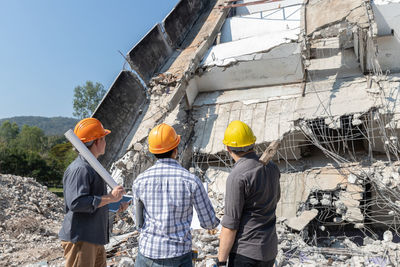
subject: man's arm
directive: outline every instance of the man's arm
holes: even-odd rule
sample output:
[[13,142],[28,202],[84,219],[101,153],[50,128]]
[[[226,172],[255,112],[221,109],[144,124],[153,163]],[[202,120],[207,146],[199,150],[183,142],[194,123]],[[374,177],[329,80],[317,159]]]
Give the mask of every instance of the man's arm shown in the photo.
[[226,262],[228,258],[231,249],[235,240],[237,230],[233,230],[222,226],[220,237],[219,247],[218,258],[219,262]]
[[242,180],[237,177],[233,177],[230,175],[227,180],[226,186],[225,205],[225,213],[221,223],[222,224],[222,228],[220,236],[220,240],[218,256],[218,260],[221,262],[225,262],[228,258],[230,252],[234,243],[237,232],[237,229],[239,229],[240,222],[242,215],[244,204],[245,198],[244,185]]
[[[114,188],[110,194],[101,196],[101,201],[97,208],[99,208],[108,204],[111,203],[117,202],[122,199],[123,196],[125,192],[124,188],[122,186],[118,186]],[[121,204],[122,206],[122,203]]]
[[219,222],[219,219],[215,216],[215,212],[207,193],[203,185],[200,181],[200,179],[196,177],[196,182],[194,192],[194,206],[198,214],[199,221],[202,228],[209,229],[213,229],[218,226]]
[[74,169],[72,173],[69,173],[64,185],[65,189],[65,201],[67,206],[71,211],[76,212],[83,212],[92,213],[98,208],[112,202],[116,202],[121,199],[124,192],[122,186],[117,186],[110,194],[102,196],[95,196],[91,195],[91,185],[90,183],[91,177],[87,169],[82,167],[80,168]]

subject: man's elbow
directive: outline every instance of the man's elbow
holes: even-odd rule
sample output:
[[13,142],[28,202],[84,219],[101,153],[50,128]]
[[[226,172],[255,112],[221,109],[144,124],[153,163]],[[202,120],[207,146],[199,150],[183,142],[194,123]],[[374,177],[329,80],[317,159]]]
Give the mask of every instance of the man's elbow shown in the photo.
[[206,223],[204,222],[200,224],[202,228],[209,230],[215,229],[219,224],[220,223],[219,219],[215,217],[215,219],[209,223]]
[[93,206],[91,204],[87,203],[83,203],[76,201],[77,202],[72,202],[70,206],[70,211],[75,212],[91,213],[95,210]]

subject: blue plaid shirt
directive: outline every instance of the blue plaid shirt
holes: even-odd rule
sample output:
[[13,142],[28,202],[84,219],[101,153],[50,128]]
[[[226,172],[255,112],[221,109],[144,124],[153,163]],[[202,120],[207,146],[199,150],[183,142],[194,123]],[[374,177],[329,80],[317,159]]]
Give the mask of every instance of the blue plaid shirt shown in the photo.
[[[219,223],[207,194],[199,178],[189,172],[180,165],[176,160],[168,158],[169,159],[159,159],[156,164],[138,176],[133,185],[133,197],[138,198],[144,203],[144,222],[139,239],[139,250],[141,254],[149,258],[156,259],[161,259],[177,257],[187,253],[191,251],[192,247],[190,228],[193,215],[193,205],[197,212],[201,227],[208,229],[214,229]],[[135,212],[135,206],[132,211]]]

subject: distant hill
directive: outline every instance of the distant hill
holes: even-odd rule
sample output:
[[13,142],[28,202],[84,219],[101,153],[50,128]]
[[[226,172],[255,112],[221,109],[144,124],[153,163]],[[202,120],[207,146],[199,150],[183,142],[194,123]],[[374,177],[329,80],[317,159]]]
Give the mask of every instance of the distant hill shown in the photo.
[[36,126],[42,129],[46,135],[62,135],[69,129],[73,129],[75,125],[79,120],[74,118],[60,117],[53,117],[27,116],[18,116],[16,117],[7,118],[3,119],[0,119],[0,125],[7,120],[14,122],[21,128],[24,124],[31,126]]

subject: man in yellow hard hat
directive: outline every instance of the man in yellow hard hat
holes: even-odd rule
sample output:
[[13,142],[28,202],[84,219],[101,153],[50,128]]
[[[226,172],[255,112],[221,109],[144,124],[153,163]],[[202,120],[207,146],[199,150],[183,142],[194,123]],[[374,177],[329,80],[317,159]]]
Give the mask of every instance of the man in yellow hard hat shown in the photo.
[[226,146],[231,157],[235,160],[235,164],[226,182],[225,209],[224,216],[221,223],[223,227],[221,231],[217,265],[220,266],[225,266],[229,257],[228,266],[273,266],[277,252],[276,217],[275,212],[277,203],[280,198],[280,172],[278,168],[274,163],[270,162],[265,166],[259,161],[259,157],[255,154],[254,149],[256,138],[248,125],[240,121],[232,121],[228,126],[225,132],[223,142]]
[[200,179],[182,167],[176,159],[178,154],[178,146],[180,142],[180,137],[170,125],[162,124],[152,129],[148,138],[150,152],[158,159],[156,164],[138,176],[133,183],[133,197],[142,201],[144,208],[144,221],[139,240],[139,250],[135,266],[179,266],[183,267],[192,266],[192,243],[190,229],[193,213],[193,207],[196,209],[201,227],[208,229],[214,229],[219,223],[207,194]]
[[[65,209],[66,214],[59,234],[64,252],[67,267],[73,266],[80,267],[106,267],[106,255],[104,245],[109,242],[108,204],[119,201],[125,192],[122,186],[115,187],[110,194],[107,194],[107,189],[104,181],[101,177],[80,154],[69,166],[64,173],[63,182]],[[105,153],[106,142],[105,137],[111,131],[104,129],[100,121],[94,118],[87,118],[78,122],[74,130],[74,132],[96,158]],[[127,209],[127,203],[121,205],[120,211]]]

